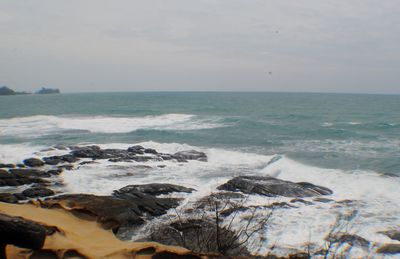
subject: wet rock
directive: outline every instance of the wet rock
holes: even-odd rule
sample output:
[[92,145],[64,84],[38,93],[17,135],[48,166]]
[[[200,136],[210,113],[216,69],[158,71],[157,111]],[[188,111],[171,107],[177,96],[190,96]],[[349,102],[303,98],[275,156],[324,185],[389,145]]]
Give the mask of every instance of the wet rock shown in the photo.
[[313,205],[313,203],[309,201],[303,200],[305,199],[296,198],[289,201],[292,203],[302,203],[306,205]]
[[70,164],[68,164],[66,165],[58,166],[57,169],[62,171],[64,169],[69,171],[74,169],[74,166]]
[[44,162],[42,160],[35,158],[27,158],[29,159],[25,159],[23,162],[26,166],[31,167],[39,167],[44,165]]
[[27,167],[23,164],[17,164],[17,167],[20,168],[24,168]]
[[1,202],[12,203],[18,203],[18,201],[26,199],[22,194],[17,194],[19,195],[8,193],[0,193],[0,200]]
[[172,160],[173,158],[173,156],[169,154],[159,154],[161,153],[158,154],[161,159],[167,161],[168,160]]
[[385,235],[394,240],[400,241],[400,229],[397,230],[393,229],[391,230],[384,231],[382,232],[378,232]]
[[135,145],[135,146],[130,147],[126,150],[129,152],[136,154],[144,154],[144,152],[145,148],[139,145]]
[[180,162],[179,160],[195,160],[207,162],[207,157],[205,153],[194,150],[191,150],[187,151],[183,151],[173,154],[173,158],[177,159]]
[[166,213],[168,209],[179,205],[179,201],[176,199],[163,199],[154,197],[154,196],[139,192],[122,193],[115,193],[111,196],[99,196],[87,194],[74,194],[62,195],[50,198],[47,198],[41,203],[46,207],[60,206],[68,209],[78,215],[86,217],[94,217],[106,228],[111,228],[116,232],[121,227],[127,228],[128,227],[142,224],[145,218],[151,216],[159,216]]
[[92,158],[94,159],[102,157],[102,152],[99,146],[92,145],[94,146],[76,147],[70,147],[70,149],[73,150],[70,154],[78,158]]
[[145,162],[153,160],[158,161],[162,161],[161,159],[157,157],[145,156],[134,156],[136,157],[132,157],[132,161],[133,160],[137,162]]
[[143,219],[139,216],[141,212],[137,205],[125,200],[109,196],[98,196],[87,194],[70,194],[68,195],[62,195],[50,198],[46,198],[42,203],[42,206],[47,207],[56,207],[60,206],[68,209],[77,216],[84,217],[94,217],[107,229],[111,228],[116,231],[121,225],[135,225],[144,223]]
[[17,167],[13,164],[1,164],[0,162],[0,168],[14,168]]
[[24,177],[42,177],[47,178],[45,177],[50,177],[53,175],[50,173],[45,171],[34,169],[11,169],[9,170],[14,176],[23,178]]
[[316,185],[306,182],[298,182],[297,184],[301,186],[306,189],[311,190],[309,191],[315,192],[321,195],[330,195],[334,193],[328,188]]
[[0,179],[5,178],[9,178],[10,173],[8,171],[1,169],[0,170]]
[[297,183],[281,180],[272,177],[266,176],[240,176],[234,178],[230,180],[226,183],[218,187],[219,190],[233,191],[235,192],[240,191],[247,194],[257,194],[272,197],[278,196],[291,197],[309,197],[323,195],[332,194],[332,191],[327,188],[319,186],[314,185],[310,183]]
[[22,192],[23,195],[30,198],[43,197],[51,196],[55,194],[56,193],[52,190],[45,187],[43,187],[37,186],[39,187],[34,187],[26,189]]
[[154,154],[158,154],[158,153],[155,149],[147,148],[145,150],[144,148],[144,153]]
[[12,217],[4,214],[0,214],[0,230],[1,242],[0,246],[1,248],[0,257],[5,259],[5,246],[9,244],[24,248],[27,248],[37,250],[43,247],[46,236],[46,229],[42,226],[34,222],[18,217]]
[[83,161],[79,163],[79,165],[94,164],[99,163],[95,161]]
[[51,176],[44,171],[40,171],[35,169],[10,169],[10,172],[0,169],[0,186],[18,186],[26,184],[39,183],[49,183],[39,177],[46,177]]
[[53,156],[51,157],[44,157],[43,160],[45,164],[52,165],[56,165],[63,162],[61,158],[58,156]]
[[303,252],[298,252],[300,253],[291,254],[287,257],[290,259],[310,259],[311,257],[311,255],[307,253]]
[[79,160],[78,158],[73,155],[69,154],[66,155],[58,156],[44,157],[43,160],[45,164],[52,165],[56,165],[60,163],[73,163]]
[[219,192],[217,193],[211,193],[210,195],[203,197],[197,201],[195,202],[194,207],[196,209],[203,209],[214,210],[216,205],[219,207],[226,207],[226,205],[228,205],[236,207],[241,207],[241,205],[237,205],[244,199],[244,195],[240,193],[230,192]]
[[328,203],[335,202],[335,200],[326,198],[318,197],[316,198],[314,198],[313,201],[318,202],[324,203]]
[[[215,221],[204,219],[190,219],[186,221],[178,221],[158,227],[146,240],[157,242],[168,245],[182,246],[196,253],[220,253],[226,255],[239,255],[244,256],[249,255],[248,251],[240,244],[236,233],[228,229],[216,225]],[[217,242],[217,235],[219,239]]]
[[190,193],[196,190],[194,190],[194,189],[181,186],[172,184],[152,183],[153,184],[133,185],[129,185],[122,188],[114,192],[120,195],[121,194],[132,193],[141,192],[147,194],[149,194],[155,196],[163,194],[169,194],[175,192],[181,192]]
[[385,245],[384,245],[377,250],[377,253],[388,254],[400,254],[400,244],[387,244]]
[[108,159],[108,161],[113,162],[130,162],[134,161],[130,158],[111,158],[113,159]]
[[58,175],[63,171],[61,170],[63,169],[59,168],[56,170],[51,170],[47,171],[48,174],[53,175]]

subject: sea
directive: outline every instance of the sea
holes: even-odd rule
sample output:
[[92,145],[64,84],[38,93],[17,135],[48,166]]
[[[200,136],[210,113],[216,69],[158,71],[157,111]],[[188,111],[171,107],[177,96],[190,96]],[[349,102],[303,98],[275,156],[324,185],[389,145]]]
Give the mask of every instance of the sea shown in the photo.
[[[131,164],[103,162],[83,166],[72,171],[65,171],[61,175],[64,184],[61,188],[63,192],[108,195],[115,190],[130,184],[161,183],[172,183],[194,188],[196,192],[185,196],[186,201],[182,206],[190,206],[190,202],[215,191],[217,186],[238,175],[251,175],[272,176],[280,179],[297,182],[308,182],[330,188],[334,193],[326,197],[334,201],[317,202],[310,200],[314,205],[298,203],[291,208],[284,208],[275,210],[265,231],[254,236],[248,248],[255,253],[264,254],[277,246],[284,255],[310,242],[320,245],[338,215],[355,210],[357,215],[347,231],[371,241],[371,247],[386,243],[397,243],[380,232],[400,227],[400,95],[300,93],[227,92],[129,92],[123,93],[75,93],[67,94],[0,96],[0,163],[18,163],[29,157],[41,157],[63,152],[48,148],[58,145],[98,145],[103,148],[125,148],[137,144],[168,153],[192,149],[205,152],[209,162],[191,161],[185,164],[155,161],[142,163],[148,166],[145,170],[134,169]],[[249,199],[249,203],[264,204],[279,201],[289,202],[287,198],[274,198],[255,195]],[[362,249],[354,248],[354,255],[365,255]],[[138,239],[141,235],[132,235],[132,240]]]

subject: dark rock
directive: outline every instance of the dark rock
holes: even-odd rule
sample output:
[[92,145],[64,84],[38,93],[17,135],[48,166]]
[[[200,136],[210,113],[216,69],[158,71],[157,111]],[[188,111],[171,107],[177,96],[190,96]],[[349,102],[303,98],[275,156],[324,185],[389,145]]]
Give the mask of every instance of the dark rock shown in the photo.
[[58,175],[63,171],[59,168],[56,170],[51,170],[47,171],[48,174],[53,175]]
[[161,153],[158,154],[161,159],[164,160],[172,160],[173,158],[173,156],[169,154],[159,154]]
[[64,169],[69,171],[74,169],[74,166],[72,165],[68,164],[66,165],[58,166],[58,169],[62,171]]
[[135,185],[129,185],[122,188],[114,192],[119,194],[135,192],[141,192],[147,194],[149,194],[155,196],[163,194],[167,194],[175,192],[181,192],[190,193],[196,190],[193,189],[177,185],[170,184],[152,183],[153,184]]
[[[12,203],[18,203],[19,200],[23,200],[21,196],[19,195],[17,195],[9,193],[0,193],[0,200],[1,202]],[[24,199],[26,199],[25,197]]]
[[144,153],[154,154],[158,154],[158,153],[155,149],[147,148],[145,150],[144,148]]
[[26,166],[33,167],[39,167],[44,165],[44,162],[42,160],[35,158],[27,158],[29,159],[25,159],[23,162]]
[[381,247],[377,250],[378,253],[387,254],[400,254],[400,244],[387,244]]
[[226,205],[231,205],[235,207],[241,207],[241,204],[237,204],[236,205],[237,201],[242,201],[245,196],[244,195],[240,193],[230,192],[220,192],[216,193],[211,193],[210,195],[203,197],[197,201],[194,205],[194,208],[199,209],[203,209],[214,210],[216,205],[219,207],[226,207]]
[[18,178],[33,177],[50,177],[53,176],[49,173],[48,172],[35,169],[10,169],[9,171],[15,176]]
[[5,259],[5,246],[9,244],[24,248],[27,248],[37,250],[43,247],[46,236],[46,229],[42,226],[34,222],[18,217],[12,217],[4,214],[0,214],[0,224],[1,248],[0,257]]
[[156,160],[157,161],[161,159],[149,156],[135,156],[131,158],[133,159],[132,160],[136,161],[137,162],[145,162],[153,160]]
[[21,193],[27,197],[31,198],[40,197],[44,197],[51,196],[55,194],[54,191],[45,187],[34,187],[26,189]]
[[336,202],[332,199],[324,198],[320,197],[316,197],[318,198],[314,198],[313,201],[324,203],[327,203]]
[[321,195],[329,195],[333,194],[332,190],[329,190],[331,189],[325,187],[319,186],[306,182],[298,182],[297,184],[301,186],[306,189],[308,189],[313,192],[315,192]]
[[14,168],[17,167],[13,164],[0,164],[0,168]]
[[62,159],[58,156],[54,156],[50,157],[44,157],[43,160],[45,164],[52,165],[56,165],[60,163],[62,163]]
[[0,170],[0,186],[17,186],[26,184],[39,183],[46,183],[48,182],[40,178],[41,177],[49,177],[50,175],[45,172],[34,169],[10,169],[10,173],[4,170]]
[[326,195],[328,192],[331,193],[333,192],[324,187],[314,185],[310,183],[305,184],[304,182],[300,184],[282,180],[277,179],[272,177],[264,176],[241,176],[233,178],[226,183],[218,187],[219,190],[233,191],[235,192],[240,191],[247,194],[256,194],[263,195],[271,197],[279,196],[292,197],[309,197],[313,196]]
[[[157,252],[151,256],[151,259],[200,259],[205,257],[191,253],[183,254],[178,254],[174,252],[168,251],[160,251],[162,252]],[[213,258],[218,259],[218,258],[222,259],[226,257],[216,256],[208,256],[208,258]],[[140,255],[138,252],[137,255]]]
[[99,163],[95,161],[83,161],[79,163],[79,165],[94,164]]
[[79,159],[72,155],[69,154],[61,156],[61,158],[64,162],[73,163],[79,160]]
[[53,165],[57,165],[57,164],[66,162],[69,163],[73,163],[79,160],[78,158],[73,155],[69,154],[66,155],[58,156],[44,157],[43,160],[46,164]]
[[1,169],[0,170],[0,179],[5,179],[6,177],[6,179],[11,177],[11,175],[8,171]]
[[303,252],[301,252],[299,253],[291,254],[287,257],[290,259],[307,259],[311,258],[311,255],[307,253]]
[[143,154],[145,149],[145,148],[139,145],[135,145],[135,146],[130,147],[126,150],[129,152],[137,154]]
[[24,168],[27,167],[23,164],[17,164],[17,167],[20,168]]
[[178,206],[179,199],[162,198],[158,198],[154,196],[137,191],[132,190],[128,192],[121,192],[115,191],[112,196],[114,197],[128,201],[132,203],[132,206],[139,208],[139,210],[134,210],[140,215],[148,214],[152,216],[159,216],[165,214],[170,208],[174,208]]
[[177,199],[161,199],[144,193],[131,191],[133,192],[121,194],[115,193],[111,196],[99,196],[87,194],[76,194],[62,195],[50,198],[47,198],[42,202],[45,207],[59,206],[68,207],[74,214],[95,217],[106,228],[112,228],[115,232],[121,227],[128,227],[142,224],[147,216],[158,216],[166,213],[168,209],[175,207],[179,204]]
[[92,158],[96,159],[97,158],[102,157],[102,152],[100,148],[100,147],[93,145],[94,146],[76,147],[69,147],[73,150],[70,154],[78,158]]
[[306,205],[313,205],[313,203],[309,201],[303,200],[305,199],[296,198],[294,199],[293,199],[289,202],[294,203],[302,203]]
[[[147,240],[161,243],[167,245],[182,246],[196,253],[220,253],[226,255],[239,255],[244,256],[249,255],[248,251],[240,244],[236,233],[228,229],[216,225],[215,221],[204,219],[190,219],[186,221],[178,221],[168,224],[159,226],[147,239]],[[217,243],[217,235],[219,239]]]
[[181,160],[195,160],[207,162],[207,157],[205,153],[194,150],[191,150],[187,151],[183,151],[173,154],[173,158],[177,159],[178,161]]
[[113,159],[108,159],[108,161],[113,162],[132,162],[133,160],[129,158],[111,158]]
[[71,194],[67,195],[62,195],[50,198],[46,198],[42,203],[42,206],[47,207],[56,207],[60,206],[65,207],[71,210],[71,212],[80,217],[94,217],[106,228],[111,228],[115,231],[122,225],[136,225],[141,224],[145,221],[140,217],[141,211],[137,205],[129,201],[109,196],[98,196],[87,194]]
[[379,232],[385,235],[394,240],[400,241],[400,229],[397,230],[393,229],[391,230],[386,230],[388,231]]

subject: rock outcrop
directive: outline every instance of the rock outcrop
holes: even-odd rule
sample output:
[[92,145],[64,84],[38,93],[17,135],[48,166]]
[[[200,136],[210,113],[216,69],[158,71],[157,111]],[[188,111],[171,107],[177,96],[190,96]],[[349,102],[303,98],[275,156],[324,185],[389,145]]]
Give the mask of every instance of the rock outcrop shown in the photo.
[[25,159],[23,162],[26,166],[31,167],[39,167],[44,165],[44,162],[39,159],[35,158],[27,158],[29,159]]
[[0,258],[6,258],[5,247],[7,245],[13,245],[24,248],[35,249],[35,250],[40,249],[44,245],[46,234],[46,229],[41,225],[31,221],[18,217],[12,217],[4,214],[0,214],[0,234],[1,238],[0,247]]
[[157,196],[158,195],[165,194],[169,194],[175,192],[181,192],[190,193],[196,190],[194,190],[194,189],[172,184],[154,183],[151,184],[135,185],[129,185],[122,188],[115,192],[115,193],[120,195],[123,194],[140,192],[146,194]]
[[178,206],[180,199],[168,198],[158,198],[154,195],[179,191],[190,192],[194,190],[180,186],[164,184],[150,184],[148,185],[142,185],[128,186],[114,192],[112,196],[99,196],[88,194],[69,194],[48,198],[41,202],[42,206],[47,207],[60,207],[82,215],[94,217],[107,228],[112,228],[116,233],[120,227],[135,226],[142,224],[146,218],[159,216],[165,214],[170,209]]
[[232,191],[239,191],[248,194],[257,194],[272,197],[278,196],[291,197],[307,197],[323,195],[329,195],[333,193],[331,190],[325,187],[314,185],[310,183],[303,183],[305,182],[298,183],[290,182],[267,176],[240,176],[234,178],[230,180],[226,183],[218,187],[219,190]]

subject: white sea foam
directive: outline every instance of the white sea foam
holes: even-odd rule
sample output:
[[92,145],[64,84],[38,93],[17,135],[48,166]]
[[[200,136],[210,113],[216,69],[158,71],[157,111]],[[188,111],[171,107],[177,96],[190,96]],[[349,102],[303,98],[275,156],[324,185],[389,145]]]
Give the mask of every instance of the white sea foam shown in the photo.
[[[398,153],[400,141],[395,139],[365,140],[362,141],[349,139],[345,140],[329,139],[322,140],[309,140],[283,141],[284,145],[281,152],[289,152],[294,150],[301,151],[316,152],[314,153],[325,152],[337,152],[343,154],[355,155],[353,154],[369,156],[378,157],[386,156],[389,153]],[[385,149],[385,152],[380,151]]]
[[216,117],[208,117],[206,118],[194,115],[186,114],[166,114],[157,116],[131,117],[120,117],[98,116],[56,116],[40,115],[25,117],[19,117],[0,120],[0,135],[26,135],[30,136],[51,134],[64,131],[73,130],[81,130],[96,133],[126,133],[142,129],[165,130],[191,130],[204,129],[227,126],[219,122],[220,118]]
[[[400,207],[398,207],[400,178],[394,177],[384,177],[375,172],[361,171],[345,171],[334,169],[327,169],[305,165],[283,156],[269,156],[245,152],[203,147],[196,147],[185,144],[171,143],[159,143],[150,141],[136,144],[154,148],[160,152],[173,153],[184,150],[194,149],[205,152],[209,158],[209,162],[191,161],[184,163],[180,163],[169,161],[151,161],[143,163],[128,163],[124,162],[112,163],[105,160],[97,160],[95,164],[82,165],[72,172],[66,170],[61,176],[64,180],[65,186],[63,191],[74,193],[90,193],[102,195],[109,195],[112,191],[130,184],[163,183],[172,183],[194,188],[198,190],[192,194],[181,196],[186,198],[178,210],[190,207],[196,200],[215,191],[217,186],[240,174],[269,175],[285,180],[297,182],[304,181],[327,187],[333,190],[334,194],[326,197],[335,201],[331,203],[314,202],[312,198],[305,198],[315,205],[305,205],[301,203],[295,203],[296,208],[276,209],[269,223],[269,227],[262,233],[254,236],[250,241],[250,251],[265,254],[274,245],[278,247],[274,252],[284,255],[310,241],[320,245],[334,220],[336,213],[343,213],[355,209],[359,211],[350,232],[361,236],[374,243],[393,243],[394,241],[377,232],[386,230],[400,225]],[[35,152],[44,148],[24,145],[0,145],[0,152],[3,162],[17,162],[26,157],[35,156],[39,157],[64,153],[68,153],[68,150],[47,150]],[[271,198],[255,195],[248,198],[245,205],[265,205],[277,201],[290,202],[291,198]],[[240,228],[244,223],[249,212],[242,212],[235,220],[235,227]],[[134,144],[123,144],[115,143],[99,145],[103,148],[126,148]],[[361,256],[366,252],[356,248],[351,251],[353,256]],[[259,218],[267,214],[268,210],[259,210]],[[353,200],[349,204],[336,202],[343,200]],[[175,212],[171,211],[169,217],[172,217]],[[160,165],[166,166],[161,169]]]
[[320,125],[323,127],[330,127],[334,125],[333,123],[329,122],[325,122]]

